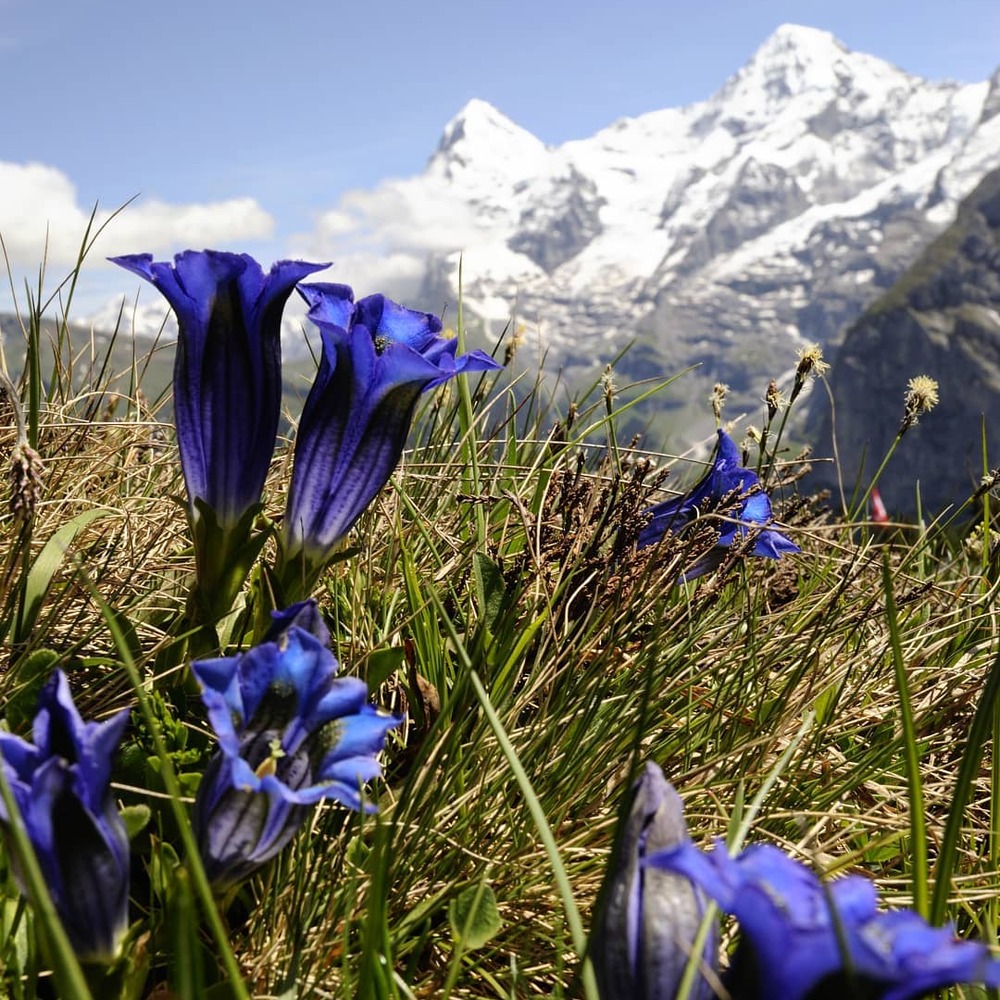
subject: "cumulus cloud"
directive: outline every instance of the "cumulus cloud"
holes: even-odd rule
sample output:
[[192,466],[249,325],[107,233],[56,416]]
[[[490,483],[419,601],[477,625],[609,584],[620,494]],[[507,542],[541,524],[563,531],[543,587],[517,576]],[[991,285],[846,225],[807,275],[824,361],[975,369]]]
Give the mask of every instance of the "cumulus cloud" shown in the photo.
[[[69,178],[55,167],[37,162],[21,163],[0,161],[0,229],[12,267],[36,268],[45,254],[50,265],[73,266],[92,210],[80,205],[76,188]],[[171,204],[153,199],[136,201],[115,217],[94,246],[90,263],[100,262],[104,253],[120,254],[147,251],[158,255],[191,245],[218,245],[247,240],[267,239],[274,234],[274,219],[251,198],[236,198],[223,201],[194,204]],[[95,217],[95,229],[110,218],[113,210],[101,209]]]
[[430,254],[445,254],[464,249],[488,237],[488,231],[469,203],[439,178],[424,175],[416,178],[387,180],[368,190],[355,189],[344,193],[335,207],[318,215],[313,231],[292,237],[292,256],[333,260],[336,266],[335,279],[351,284],[360,294],[379,289],[400,298],[412,297],[420,288]]

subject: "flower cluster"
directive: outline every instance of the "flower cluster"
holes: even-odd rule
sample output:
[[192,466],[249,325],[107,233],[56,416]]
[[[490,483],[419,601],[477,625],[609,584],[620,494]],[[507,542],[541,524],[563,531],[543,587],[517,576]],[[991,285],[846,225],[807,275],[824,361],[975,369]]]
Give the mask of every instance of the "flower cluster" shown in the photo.
[[[655,765],[646,765],[607,874],[591,945],[602,1000],[628,996],[640,999],[675,997],[701,917],[701,891],[739,921],[740,937],[729,967],[720,978],[726,994],[734,1000],[812,1000],[829,997],[875,1000],[915,1000],[945,986],[962,983],[1000,986],[1000,963],[982,943],[958,940],[949,927],[932,927],[913,910],[878,911],[875,887],[864,876],[849,876],[827,883],[773,845],[752,845],[734,859],[721,841],[707,854],[694,846],[688,838],[678,797]],[[710,938],[700,962],[701,972],[689,997],[714,997],[716,936]],[[668,878],[663,883],[649,881],[654,872]]]
[[[41,691],[33,727],[33,743],[0,731],[0,749],[5,775],[52,899],[70,942],[81,959],[91,961],[110,961],[116,956],[128,922],[129,849],[127,830],[109,789],[111,762],[128,722],[129,711],[125,709],[104,723],[84,722],[76,709],[65,674],[56,670]],[[0,823],[15,823],[0,798]]]
[[722,510],[735,503],[735,511],[718,514],[719,536],[713,549],[684,572],[682,579],[693,579],[717,567],[733,544],[752,534],[751,555],[776,559],[785,554],[800,551],[799,547],[781,533],[767,526],[773,521],[771,502],[755,472],[741,466],[738,448],[729,435],[719,429],[716,453],[711,466],[701,480],[685,495],[653,506],[644,512],[649,519],[639,533],[638,544],[640,548],[658,543],[668,533],[681,535],[697,518]]
[[[210,619],[227,614],[264,540],[251,541],[251,531],[275,446],[281,400],[281,317],[286,300],[302,278],[329,265],[286,260],[275,263],[268,274],[248,255],[211,251],[185,251],[169,262],[154,262],[149,253],[111,259],[154,284],[170,303],[179,324],[173,383],[177,438],[193,530],[201,601]],[[434,316],[406,309],[378,294],[354,303],[352,290],[345,285],[319,284],[300,288],[323,339],[322,359],[300,422],[282,544],[283,563],[279,573],[291,594],[307,591],[337,545],[391,475],[401,455],[419,394],[462,372],[500,367],[479,350],[456,359],[457,340],[440,337],[441,324]]]
[[286,846],[317,802],[329,797],[352,809],[374,809],[360,796],[363,783],[382,774],[376,755],[383,748],[387,732],[403,720],[367,705],[367,686],[358,678],[337,678],[338,663],[326,645],[330,636],[311,600],[277,613],[266,641],[240,655],[197,661],[192,666],[220,747],[205,770],[196,799],[194,825],[207,875],[219,890],[244,880]]
[[[266,641],[243,654],[194,662],[193,667],[219,746],[201,779],[195,804],[194,825],[206,874],[217,890],[224,890],[248,877],[287,845],[317,802],[329,797],[354,810],[375,811],[363,798],[363,784],[382,774],[376,755],[383,749],[387,732],[402,721],[367,704],[367,686],[358,678],[337,678],[338,663],[328,648],[329,634],[312,600],[275,613]],[[108,962],[115,960],[128,923],[129,845],[126,827],[109,791],[112,760],[130,715],[127,709],[103,723],[83,722],[75,706],[64,674],[57,670],[41,692],[31,742],[0,731],[0,756],[13,797],[68,938],[81,960]],[[14,823],[0,799],[0,824]]]

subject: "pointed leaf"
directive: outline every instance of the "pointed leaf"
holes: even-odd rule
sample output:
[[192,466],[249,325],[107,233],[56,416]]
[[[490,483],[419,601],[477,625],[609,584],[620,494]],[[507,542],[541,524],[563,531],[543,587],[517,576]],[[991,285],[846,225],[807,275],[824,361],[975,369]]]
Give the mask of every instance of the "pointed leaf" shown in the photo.
[[59,569],[70,546],[78,533],[94,521],[108,515],[110,511],[103,509],[92,509],[83,512],[62,525],[45,543],[28,572],[21,615],[15,634],[15,642],[24,642],[36,621],[46,594],[56,573]]
[[398,670],[405,660],[405,649],[401,646],[372,651],[368,658],[365,679],[370,690],[376,689]]

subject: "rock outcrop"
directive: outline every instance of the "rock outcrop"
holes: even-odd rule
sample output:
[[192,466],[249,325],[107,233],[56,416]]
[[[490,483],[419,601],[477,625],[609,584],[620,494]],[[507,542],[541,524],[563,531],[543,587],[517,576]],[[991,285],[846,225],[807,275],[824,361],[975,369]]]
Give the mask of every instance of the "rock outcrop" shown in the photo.
[[[982,438],[985,432],[990,466],[1000,465],[1000,172],[992,171],[960,206],[955,222],[932,243],[891,289],[846,330],[831,359],[832,410],[826,393],[813,393],[805,435],[814,439],[818,454],[832,454],[834,438],[847,493],[859,478],[866,484],[891,445],[899,428],[908,379],[926,373],[939,382],[940,403],[903,437],[878,486],[890,512],[911,517],[917,509],[917,496],[924,511],[933,513],[950,504],[958,505],[973,492],[983,475]],[[833,468],[819,466],[814,481],[832,488],[837,485]]]

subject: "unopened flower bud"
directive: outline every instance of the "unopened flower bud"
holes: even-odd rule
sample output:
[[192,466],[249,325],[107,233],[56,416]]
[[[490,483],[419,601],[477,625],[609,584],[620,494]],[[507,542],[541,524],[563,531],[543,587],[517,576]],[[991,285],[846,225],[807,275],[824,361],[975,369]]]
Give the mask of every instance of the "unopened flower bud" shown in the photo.
[[[704,899],[688,879],[642,866],[642,860],[650,853],[676,847],[689,842],[681,799],[656,765],[648,762],[634,787],[631,806],[604,879],[593,932],[592,952],[601,1000],[672,1000],[676,995],[704,912]],[[702,975],[690,993],[691,1000],[705,1000],[716,995]],[[704,963],[714,970],[717,941],[712,933],[705,946]]]

